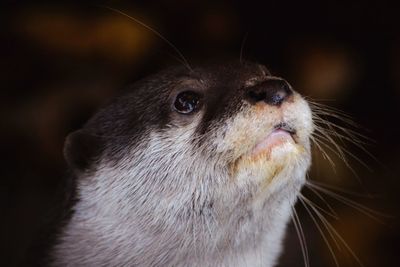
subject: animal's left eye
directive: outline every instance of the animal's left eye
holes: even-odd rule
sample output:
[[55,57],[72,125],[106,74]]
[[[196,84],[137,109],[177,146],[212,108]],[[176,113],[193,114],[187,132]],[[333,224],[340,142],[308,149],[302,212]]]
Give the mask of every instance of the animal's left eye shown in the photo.
[[197,93],[192,91],[185,91],[180,93],[176,96],[176,98],[174,103],[174,107],[176,111],[182,114],[188,114],[192,113],[198,109],[200,105],[200,100],[201,96]]

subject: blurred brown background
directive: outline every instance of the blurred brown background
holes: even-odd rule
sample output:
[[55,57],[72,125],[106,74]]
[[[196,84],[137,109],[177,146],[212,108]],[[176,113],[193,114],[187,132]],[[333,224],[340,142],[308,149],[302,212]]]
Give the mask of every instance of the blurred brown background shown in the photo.
[[[369,166],[371,171],[350,157],[349,161],[358,175],[359,179],[334,155],[330,153],[336,166],[336,172],[316,150],[310,179],[362,194],[339,193],[356,202],[389,215],[377,217],[384,222],[377,222],[356,209],[331,198],[325,197],[337,214],[338,219],[327,217],[365,266],[400,266],[400,205],[400,140],[399,120],[400,110],[400,31],[398,18],[399,8],[389,1],[354,1],[341,3],[334,1],[276,1],[250,2],[161,0],[157,1],[114,1],[73,4],[69,1],[26,3],[19,1],[3,2],[0,12],[1,41],[0,46],[0,109],[1,129],[0,133],[1,159],[0,205],[1,209],[0,236],[0,266],[16,266],[21,262],[28,247],[37,234],[48,211],[57,197],[55,187],[67,176],[62,154],[63,141],[68,132],[80,127],[98,107],[129,83],[172,64],[180,64],[174,51],[152,33],[129,19],[97,5],[104,4],[121,10],[145,22],[158,30],[181,50],[189,62],[224,55],[239,59],[242,40],[246,39],[243,51],[244,57],[266,64],[273,73],[284,77],[302,94],[351,114],[355,121],[365,128],[358,130],[375,141],[366,148],[379,160],[374,160],[361,150],[351,146],[347,148]],[[299,205],[298,210],[304,229],[312,266],[336,266],[327,246],[306,210]],[[293,225],[291,224],[280,266],[303,266],[302,254]],[[343,244],[336,245],[326,232],[340,266],[360,266]],[[304,194],[321,206],[328,207],[316,195],[305,190]]]

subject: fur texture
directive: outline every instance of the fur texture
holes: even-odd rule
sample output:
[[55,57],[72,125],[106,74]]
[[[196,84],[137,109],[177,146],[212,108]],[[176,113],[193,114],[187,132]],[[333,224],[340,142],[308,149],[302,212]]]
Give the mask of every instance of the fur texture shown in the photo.
[[[272,106],[262,102],[251,104],[245,98],[250,87],[272,77],[264,67],[251,63],[230,63],[199,68],[189,71],[179,68],[166,71],[138,83],[123,96],[115,100],[92,118],[83,129],[67,140],[66,157],[77,176],[77,202],[73,208],[72,218],[62,232],[52,254],[52,264],[56,266],[274,266],[281,249],[281,244],[292,207],[305,180],[305,175],[310,163],[310,145],[309,138],[313,129],[310,110],[306,102],[296,93],[280,106]],[[284,123],[296,131],[295,142],[287,142],[257,154],[252,154],[254,147],[271,133],[279,123]],[[177,93],[186,90],[196,91],[202,95],[201,107],[192,115],[178,114],[172,107]]]

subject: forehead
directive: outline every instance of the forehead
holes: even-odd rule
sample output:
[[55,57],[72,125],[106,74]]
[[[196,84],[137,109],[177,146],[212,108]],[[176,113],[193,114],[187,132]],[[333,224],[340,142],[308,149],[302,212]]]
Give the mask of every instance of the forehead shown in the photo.
[[236,62],[232,62],[228,63],[219,63],[209,64],[205,66],[200,66],[196,68],[191,71],[185,73],[185,76],[188,78],[196,79],[201,81],[207,85],[211,86],[216,85],[236,85],[246,83],[251,83],[253,80],[270,75],[270,74],[266,67],[259,64],[246,62],[242,63]]

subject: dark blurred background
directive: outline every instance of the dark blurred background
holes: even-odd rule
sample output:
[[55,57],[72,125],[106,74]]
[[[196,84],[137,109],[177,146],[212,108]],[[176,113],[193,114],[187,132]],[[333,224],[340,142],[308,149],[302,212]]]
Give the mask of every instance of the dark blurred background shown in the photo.
[[[390,1],[269,1],[251,2],[162,0],[158,1],[97,1],[90,4],[69,1],[25,3],[21,1],[3,1],[0,13],[1,30],[0,49],[0,117],[1,121],[0,142],[1,181],[0,186],[0,236],[1,266],[17,266],[23,259],[28,247],[37,236],[43,221],[57,198],[56,188],[66,176],[66,167],[61,153],[65,136],[82,125],[95,110],[131,82],[169,66],[179,64],[176,53],[163,41],[147,29],[123,16],[97,5],[107,5],[129,14],[155,28],[180,49],[190,62],[223,55],[238,59],[244,39],[243,57],[266,64],[274,74],[285,77],[299,92],[321,103],[343,110],[362,126],[358,131],[374,140],[367,148],[377,159],[351,145],[346,147],[367,165],[369,169],[350,157],[349,161],[357,176],[333,153],[327,150],[336,166],[335,171],[317,150],[314,154],[314,165],[309,178],[358,194],[338,193],[360,204],[383,213],[375,220],[359,211],[328,196],[326,200],[337,213],[337,219],[327,216],[327,219],[343,238],[365,266],[400,266],[400,204],[400,132],[398,124],[400,112],[400,51],[399,8]],[[302,222],[309,250],[311,266],[336,266],[327,245],[306,210],[299,204],[297,208]],[[293,225],[290,225],[280,266],[303,266],[302,252]],[[337,238],[338,247],[325,229],[325,234],[341,266],[360,266],[344,244]],[[329,209],[317,195],[305,189],[304,194],[323,208]]]

